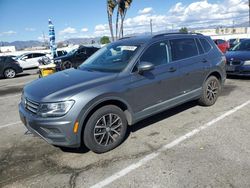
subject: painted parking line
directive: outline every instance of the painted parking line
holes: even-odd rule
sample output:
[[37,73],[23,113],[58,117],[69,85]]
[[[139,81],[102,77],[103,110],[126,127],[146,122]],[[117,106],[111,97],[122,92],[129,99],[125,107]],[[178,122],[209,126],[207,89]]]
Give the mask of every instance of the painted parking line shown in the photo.
[[0,126],[0,129],[12,126],[21,124],[23,122],[20,121],[16,121],[18,122],[11,123],[4,125]]
[[128,174],[129,173],[145,164],[151,160],[155,158],[165,151],[174,147],[186,140],[194,136],[204,130],[214,125],[218,122],[231,115],[246,106],[250,104],[250,100],[249,100],[244,103],[238,106],[237,106],[218,117],[207,123],[206,124],[195,129],[182,136],[171,142],[163,146],[163,147],[156,151],[152,153],[147,155],[143,158],[137,162],[132,164],[118,172],[105,179],[98,183],[90,187],[93,188],[100,188],[108,185],[118,179]]
[[0,97],[0,101],[1,100],[7,99],[15,97],[20,97],[21,95],[22,94],[18,94],[16,95],[11,95],[4,97]]

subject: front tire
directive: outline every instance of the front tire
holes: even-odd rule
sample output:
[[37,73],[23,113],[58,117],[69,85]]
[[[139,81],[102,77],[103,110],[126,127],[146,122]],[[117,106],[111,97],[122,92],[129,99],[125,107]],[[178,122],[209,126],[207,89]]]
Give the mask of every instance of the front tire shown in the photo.
[[127,128],[127,121],[124,113],[121,109],[116,106],[112,105],[108,105],[103,107],[102,107],[93,113],[89,119],[84,130],[83,138],[84,142],[85,145],[91,150],[96,153],[103,153],[111,150],[120,145],[123,140],[124,140]]
[[203,106],[212,106],[216,102],[221,91],[221,84],[219,80],[214,76],[210,76],[205,82],[203,85],[201,98],[199,100],[199,104]]
[[7,68],[4,72],[4,77],[6,78],[10,78],[10,79],[15,77],[16,75],[16,71],[15,70],[11,68]]

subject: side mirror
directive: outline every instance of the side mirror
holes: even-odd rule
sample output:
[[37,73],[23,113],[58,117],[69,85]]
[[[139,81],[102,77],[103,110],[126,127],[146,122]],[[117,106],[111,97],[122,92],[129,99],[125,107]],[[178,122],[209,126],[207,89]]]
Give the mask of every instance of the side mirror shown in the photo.
[[139,74],[140,74],[144,72],[150,71],[154,69],[154,65],[152,63],[148,62],[140,62],[137,68],[138,68],[138,70]]

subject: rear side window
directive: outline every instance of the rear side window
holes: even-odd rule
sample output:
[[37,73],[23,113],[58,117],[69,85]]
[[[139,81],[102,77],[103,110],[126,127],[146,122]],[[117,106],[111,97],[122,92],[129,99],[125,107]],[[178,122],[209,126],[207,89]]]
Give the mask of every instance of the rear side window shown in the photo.
[[159,42],[155,44],[154,44],[151,46],[145,51],[140,59],[141,63],[143,61],[152,63],[155,66],[161,65],[166,63],[169,62],[168,48],[167,43],[163,42]]
[[204,54],[204,51],[200,42],[198,39],[195,39],[196,43],[198,48],[199,54]]
[[44,54],[38,53],[34,53],[33,56],[33,58],[44,56],[46,55]]
[[199,54],[198,51],[197,46],[194,39],[189,38],[179,39],[170,40],[171,49],[172,55],[172,60],[174,61],[183,59],[195,56]]
[[204,50],[206,53],[210,51],[212,47],[211,46],[207,40],[205,39],[200,39],[200,41]]

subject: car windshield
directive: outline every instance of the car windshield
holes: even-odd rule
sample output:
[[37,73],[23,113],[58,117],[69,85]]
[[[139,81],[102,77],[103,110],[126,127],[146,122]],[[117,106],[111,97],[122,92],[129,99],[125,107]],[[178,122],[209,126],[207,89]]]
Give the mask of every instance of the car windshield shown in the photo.
[[136,45],[127,45],[115,44],[111,44],[102,48],[84,62],[80,67],[80,69],[84,70],[88,70],[104,72],[121,72],[128,64],[130,60],[134,55],[140,46]]
[[243,40],[243,41],[238,43],[233,49],[232,47],[232,51],[250,51],[250,40]]
[[70,55],[74,54],[77,50],[78,49],[74,49],[69,52],[67,53]]

